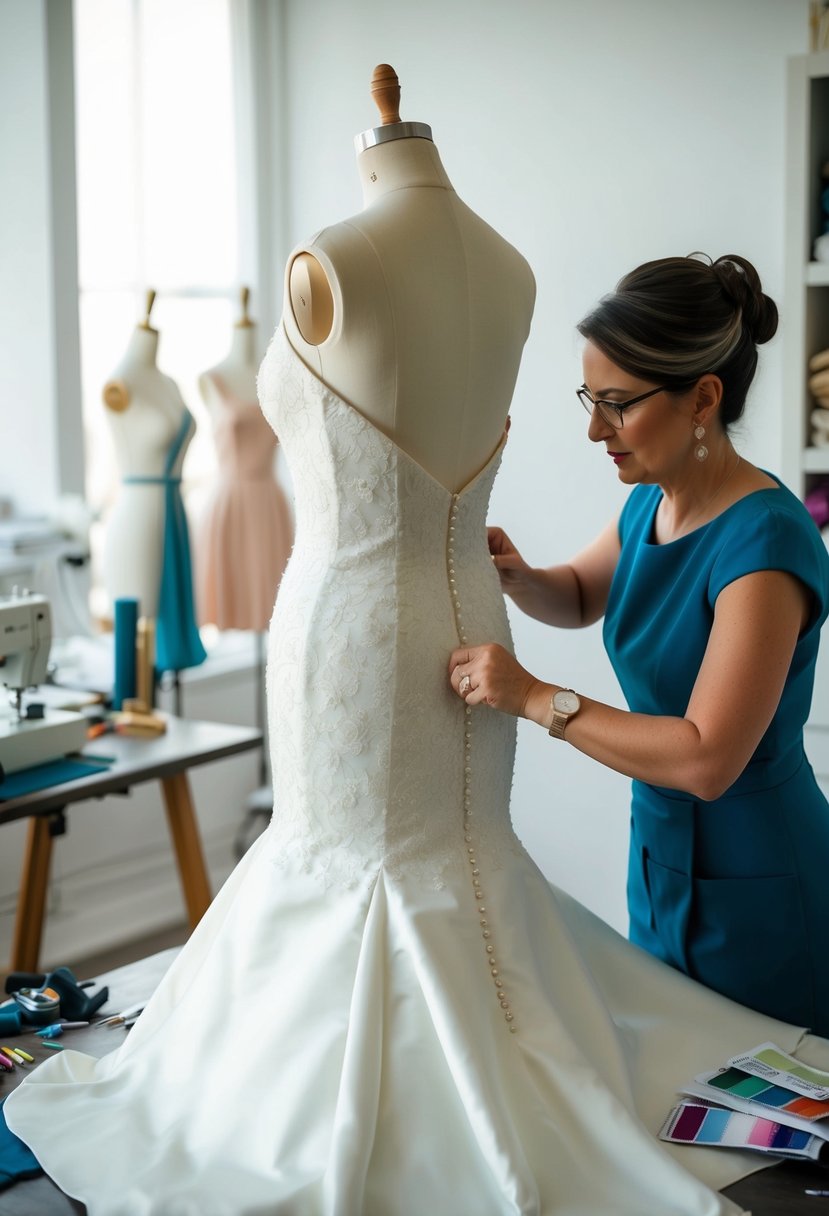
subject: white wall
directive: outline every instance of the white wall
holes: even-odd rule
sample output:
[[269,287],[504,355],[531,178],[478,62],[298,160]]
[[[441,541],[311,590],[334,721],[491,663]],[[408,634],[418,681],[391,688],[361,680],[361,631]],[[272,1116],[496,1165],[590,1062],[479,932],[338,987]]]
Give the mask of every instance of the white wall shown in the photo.
[[[591,538],[624,499],[608,461],[586,439],[587,420],[573,396],[581,377],[574,323],[626,270],[649,258],[702,250],[714,255],[738,251],[756,262],[770,295],[783,297],[783,158],[785,57],[807,49],[807,0],[582,0],[451,0],[421,0],[414,6],[371,0],[287,0],[289,232],[294,242],[360,208],[352,138],[378,121],[367,87],[375,63],[391,62],[403,84],[401,118],[428,122],[458,194],[527,255],[538,277],[538,304],[513,405],[513,428],[490,512],[535,564],[563,559]],[[533,729],[522,726],[513,801],[516,828],[547,874],[623,929],[628,783]],[[619,704],[620,696],[596,628],[577,634],[554,633],[513,614],[518,655],[538,674]],[[780,339],[763,353],[761,374],[738,446],[748,457],[774,468],[779,462]]]

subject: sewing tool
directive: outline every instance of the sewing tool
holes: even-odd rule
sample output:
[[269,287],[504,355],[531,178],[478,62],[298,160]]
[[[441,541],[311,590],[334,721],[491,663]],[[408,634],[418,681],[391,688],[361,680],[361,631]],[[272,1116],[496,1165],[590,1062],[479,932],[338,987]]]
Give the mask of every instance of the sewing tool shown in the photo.
[[103,1019],[95,1024],[98,1026],[105,1026],[110,1027],[120,1025],[127,1027],[131,1026],[144,1009],[144,1003],[139,1003],[124,1010],[117,1014]]
[[60,996],[51,986],[40,989],[29,987],[23,987],[12,994],[21,1010],[21,1015],[25,1021],[35,1025],[49,1024],[58,1018],[60,1009]]
[[59,1037],[65,1031],[77,1028],[81,1028],[89,1025],[89,1021],[61,1021],[42,1028],[34,1033],[42,1039],[50,1039]]

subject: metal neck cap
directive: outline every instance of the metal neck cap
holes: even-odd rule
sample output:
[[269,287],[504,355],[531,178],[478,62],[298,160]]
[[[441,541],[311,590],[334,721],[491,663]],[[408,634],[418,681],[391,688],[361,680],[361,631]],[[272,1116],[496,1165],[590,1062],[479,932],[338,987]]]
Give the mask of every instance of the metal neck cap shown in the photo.
[[430,125],[420,122],[402,122],[388,124],[364,131],[355,137],[355,147],[358,154],[373,146],[396,140],[415,137],[432,140],[432,131]]

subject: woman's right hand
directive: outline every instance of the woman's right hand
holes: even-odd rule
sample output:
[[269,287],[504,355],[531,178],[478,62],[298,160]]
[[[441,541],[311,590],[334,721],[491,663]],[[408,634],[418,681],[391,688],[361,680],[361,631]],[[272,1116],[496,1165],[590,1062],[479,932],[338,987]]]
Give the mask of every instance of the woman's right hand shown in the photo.
[[525,588],[528,584],[531,573],[531,568],[522,557],[506,533],[500,527],[488,527],[487,532],[488,545],[495,567],[498,572],[503,593],[507,595],[513,595]]

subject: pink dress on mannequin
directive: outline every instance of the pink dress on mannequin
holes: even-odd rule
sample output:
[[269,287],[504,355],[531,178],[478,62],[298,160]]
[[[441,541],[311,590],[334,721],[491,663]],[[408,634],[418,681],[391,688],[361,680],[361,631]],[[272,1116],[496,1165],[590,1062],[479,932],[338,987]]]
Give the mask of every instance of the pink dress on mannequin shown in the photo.
[[219,477],[197,527],[195,537],[195,565],[199,624],[212,623],[223,629],[265,630],[270,619],[276,594],[293,542],[293,524],[287,499],[274,474],[274,459],[278,441],[255,399],[249,402],[232,393],[219,374],[209,373],[221,403],[214,418],[214,437],[219,466]]

